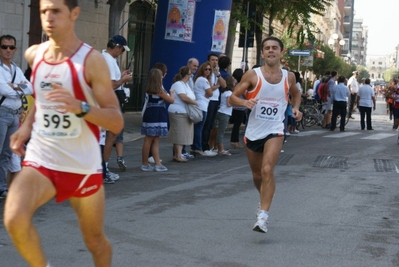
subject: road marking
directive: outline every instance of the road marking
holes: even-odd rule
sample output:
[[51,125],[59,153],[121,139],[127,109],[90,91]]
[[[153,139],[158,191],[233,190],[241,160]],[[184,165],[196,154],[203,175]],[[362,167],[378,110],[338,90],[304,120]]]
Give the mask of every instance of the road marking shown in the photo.
[[366,137],[360,138],[362,139],[375,140],[379,140],[385,138],[396,136],[398,135],[396,134],[380,133],[378,134],[374,134]]
[[357,135],[360,133],[350,132],[340,132],[338,133],[324,136],[322,137],[333,138],[340,138],[352,136]]
[[325,132],[321,131],[317,131],[316,130],[312,131],[300,132],[297,136],[301,137],[304,136],[310,136],[316,134],[321,134]]

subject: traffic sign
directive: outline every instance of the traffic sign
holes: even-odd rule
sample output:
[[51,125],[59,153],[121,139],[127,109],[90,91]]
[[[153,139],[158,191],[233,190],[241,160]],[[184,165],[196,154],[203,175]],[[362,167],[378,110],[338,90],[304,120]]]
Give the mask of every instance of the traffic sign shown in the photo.
[[303,57],[303,61],[302,66],[313,67],[313,55],[308,56],[310,57]]
[[310,50],[290,50],[289,53],[289,55],[294,56],[310,56]]

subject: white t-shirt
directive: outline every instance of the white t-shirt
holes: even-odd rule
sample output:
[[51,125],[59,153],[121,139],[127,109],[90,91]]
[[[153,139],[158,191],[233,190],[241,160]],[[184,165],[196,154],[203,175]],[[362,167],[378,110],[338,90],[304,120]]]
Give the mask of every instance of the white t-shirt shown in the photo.
[[357,80],[353,75],[348,81],[348,88],[350,85],[351,92],[356,93],[359,91],[359,86]]
[[208,97],[206,97],[206,92],[205,90],[210,88],[211,87],[208,80],[204,77],[198,77],[194,85],[194,90],[196,101],[198,102],[200,110],[207,112],[208,106],[210,101]]
[[[102,55],[103,55],[108,66],[110,72],[110,76],[112,81],[119,81],[121,78],[121,73],[116,59],[109,54],[106,50],[102,50]],[[114,90],[121,90],[122,88],[120,87],[116,89]]]
[[366,107],[373,107],[373,104],[372,97],[374,97],[374,91],[370,85],[364,85],[359,89],[358,93],[358,97],[360,98],[359,102],[359,106]]
[[170,105],[169,104],[168,111],[170,113],[187,113],[186,108],[186,104],[179,96],[179,94],[185,94],[190,98],[194,100],[196,99],[194,93],[190,88],[187,83],[185,83],[181,81],[177,81],[172,85],[171,89],[174,89],[174,103]]
[[218,112],[224,114],[231,116],[233,107],[232,106],[228,107],[227,104],[227,99],[232,95],[232,91],[226,91],[221,94],[221,99],[220,106]]
[[[213,89],[213,95],[208,99],[211,101],[219,101],[219,97],[220,93],[219,89],[215,89],[214,91]],[[211,77],[212,85],[212,86],[217,84],[218,80],[218,78],[217,78],[215,73],[212,73],[212,79]]]

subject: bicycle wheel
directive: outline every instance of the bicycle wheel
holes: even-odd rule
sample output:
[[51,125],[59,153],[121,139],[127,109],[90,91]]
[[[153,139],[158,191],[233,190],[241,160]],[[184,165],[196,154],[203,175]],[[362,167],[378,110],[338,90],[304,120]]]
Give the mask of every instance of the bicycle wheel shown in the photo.
[[319,113],[319,111],[313,106],[304,106],[303,111],[304,114],[309,115],[318,115]]
[[311,114],[310,114],[303,116],[304,125],[307,127],[311,127],[315,125],[318,121],[318,118],[315,116]]

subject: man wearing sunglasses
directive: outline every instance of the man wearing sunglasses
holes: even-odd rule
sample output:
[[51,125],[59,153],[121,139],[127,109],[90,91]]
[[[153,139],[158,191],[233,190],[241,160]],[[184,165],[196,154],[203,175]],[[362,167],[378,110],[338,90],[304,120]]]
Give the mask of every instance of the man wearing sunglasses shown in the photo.
[[16,51],[16,38],[10,35],[4,35],[0,37],[0,152],[0,198],[7,196],[6,182],[8,169],[8,163],[12,153],[10,146],[10,136],[18,129],[19,121],[18,116],[19,110],[22,105],[21,99],[23,95],[28,95],[32,94],[32,86],[26,78],[20,68],[16,66],[16,64],[12,62],[13,57]]

